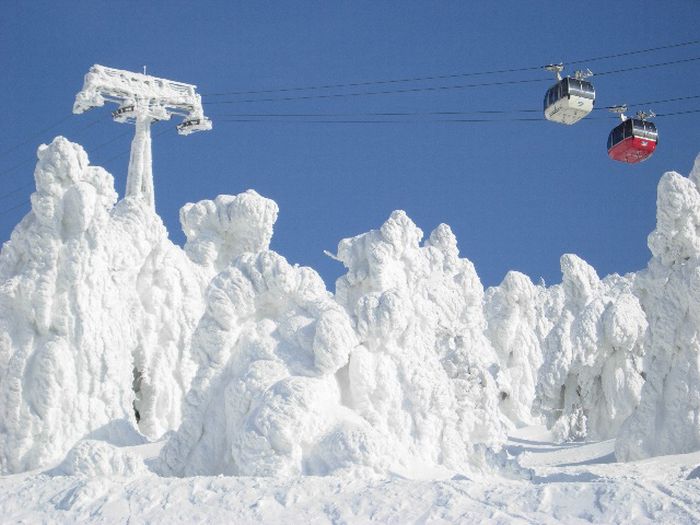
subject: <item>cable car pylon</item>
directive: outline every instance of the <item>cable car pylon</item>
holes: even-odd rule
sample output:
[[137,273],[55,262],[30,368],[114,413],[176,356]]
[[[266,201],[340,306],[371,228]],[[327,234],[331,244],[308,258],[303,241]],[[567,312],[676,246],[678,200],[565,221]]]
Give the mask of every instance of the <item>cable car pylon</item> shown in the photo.
[[573,77],[562,77],[561,73],[565,67],[562,63],[545,65],[544,69],[555,74],[557,83],[550,87],[544,96],[544,115],[547,120],[563,124],[571,125],[576,123],[590,113],[593,109],[595,98],[595,90],[593,84],[585,79],[594,75],[589,69],[576,71]]
[[212,122],[204,115],[200,95],[196,93],[196,86],[151,76],[144,73],[138,73],[110,68],[95,64],[85,76],[83,88],[76,96],[72,113],[80,114],[94,107],[102,107],[106,101],[116,103],[120,105],[112,114],[114,120],[123,123],[134,123],[136,129],[131,149],[127,180],[126,196],[143,198],[153,210],[154,202],[151,144],[151,123],[163,120],[170,120],[173,114],[183,116],[184,120],[176,127],[179,135],[188,135],[197,131],[204,131],[212,129]]
[[656,116],[653,111],[645,112],[639,110],[634,118],[628,118],[625,114],[628,105],[619,105],[608,108],[611,112],[619,114],[621,121],[610,133],[607,141],[608,155],[612,160],[628,163],[639,163],[649,158],[654,152],[658,144],[658,132],[654,123],[647,120]]

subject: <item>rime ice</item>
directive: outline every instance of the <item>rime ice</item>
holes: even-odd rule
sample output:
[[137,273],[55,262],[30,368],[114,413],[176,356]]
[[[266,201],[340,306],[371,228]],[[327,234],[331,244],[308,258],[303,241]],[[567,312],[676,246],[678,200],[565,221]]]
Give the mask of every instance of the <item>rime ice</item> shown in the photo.
[[141,199],[124,199],[118,205],[112,177],[101,168],[90,166],[84,149],[59,136],[50,146],[41,146],[35,175],[37,190],[31,197],[32,210],[15,229],[0,256],[0,471],[7,473],[40,467],[63,457],[76,441],[98,432],[109,441],[121,439],[109,433],[118,421],[135,427],[135,407],[140,414],[142,431],[153,439],[180,424],[181,400],[195,370],[189,356],[189,339],[203,309],[202,296],[195,266],[169,239],[159,217]]
[[657,227],[648,240],[653,256],[647,268],[632,275],[599,277],[591,266],[572,254],[561,257],[563,283],[547,288],[514,271],[500,285],[484,291],[473,264],[459,255],[457,241],[447,225],[439,225],[427,238],[403,211],[394,211],[378,229],[340,241],[336,258],[347,268],[332,295],[314,269],[292,265],[269,248],[278,205],[252,191],[184,205],[179,216],[188,241],[183,249],[173,245],[146,195],[132,195],[118,202],[111,175],[90,163],[83,149],[61,137],[39,148],[32,207],[0,252],[0,472],[7,474],[62,463],[57,471],[75,475],[132,475],[142,471],[134,458],[118,447],[169,436],[158,462],[163,474],[282,476],[345,474],[412,477],[436,470],[473,476],[488,472],[524,474],[501,450],[509,429],[546,421],[560,440],[617,438],[616,456],[623,461],[700,449],[699,351],[700,301],[700,160],[689,179],[670,172],[659,181]]

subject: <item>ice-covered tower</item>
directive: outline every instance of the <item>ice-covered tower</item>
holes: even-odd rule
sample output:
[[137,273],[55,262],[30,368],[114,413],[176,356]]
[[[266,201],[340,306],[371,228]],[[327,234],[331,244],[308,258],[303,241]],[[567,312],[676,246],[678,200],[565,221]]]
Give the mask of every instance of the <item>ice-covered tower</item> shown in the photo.
[[178,134],[187,135],[193,132],[209,130],[213,127],[211,121],[204,116],[200,95],[195,92],[196,86],[155,77],[144,74],[94,65],[85,76],[83,88],[77,95],[72,112],[78,114],[94,107],[103,106],[106,101],[120,105],[112,115],[117,122],[134,123],[136,128],[135,135],[132,142],[126,189],[126,196],[137,196],[143,198],[153,209],[154,205],[150,125],[156,121],[170,119],[173,114],[183,116],[184,120],[177,126]]

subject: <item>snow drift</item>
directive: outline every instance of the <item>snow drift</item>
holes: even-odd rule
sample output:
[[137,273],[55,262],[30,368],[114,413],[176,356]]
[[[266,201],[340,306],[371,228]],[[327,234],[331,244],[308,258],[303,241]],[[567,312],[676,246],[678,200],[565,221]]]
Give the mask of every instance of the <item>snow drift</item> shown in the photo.
[[0,473],[12,473],[59,463],[66,472],[131,472],[133,461],[112,447],[170,436],[159,460],[163,473],[176,475],[213,474],[282,476],[347,472],[415,476],[438,469],[469,474],[504,468],[506,456],[497,454],[510,428],[546,420],[560,440],[618,437],[616,455],[624,460],[700,449],[700,336],[700,160],[689,180],[671,172],[659,181],[657,229],[648,237],[652,258],[647,268],[635,274],[599,278],[594,269],[573,254],[561,257],[563,283],[547,288],[514,271],[500,285],[485,291],[471,262],[461,257],[449,226],[439,225],[424,241],[422,232],[402,211],[395,211],[379,229],[340,241],[336,258],[348,268],[332,295],[314,270],[293,265],[269,248],[278,205],[252,191],[184,205],[179,216],[188,241],[183,249],[173,245],[149,202],[135,194],[118,202],[111,175],[90,163],[82,148],[60,137],[39,148],[32,207],[0,252]]

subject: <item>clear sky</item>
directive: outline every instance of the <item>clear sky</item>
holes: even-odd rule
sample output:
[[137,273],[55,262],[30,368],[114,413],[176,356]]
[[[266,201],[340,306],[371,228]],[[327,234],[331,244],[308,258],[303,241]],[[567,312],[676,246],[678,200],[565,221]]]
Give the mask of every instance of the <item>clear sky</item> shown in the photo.
[[[554,77],[538,70],[479,76],[453,76],[476,72],[520,68],[614,54],[700,39],[700,0],[549,2],[523,2],[519,0],[434,2],[318,1],[284,2],[105,2],[7,1],[0,3],[0,67],[4,90],[0,151],[0,240],[6,240],[27,209],[36,147],[59,133],[84,145],[93,163],[104,166],[115,176],[117,189],[123,195],[132,127],[110,121],[104,108],[69,117],[74,98],[90,65],[96,63],[139,72],[145,63],[151,74],[198,85],[215,130],[186,137],[177,136],[171,122],[154,125],[154,161],[156,205],[175,243],[184,243],[177,212],[183,203],[253,189],[279,203],[280,214],[271,246],[294,263],[311,266],[321,273],[331,291],[343,266],[322,254],[324,249],[334,252],[339,240],[379,227],[393,209],[404,209],[427,234],[442,221],[452,226],[463,256],[472,259],[485,286],[498,284],[510,268],[551,283],[560,281],[559,256],[572,251],[590,262],[601,275],[639,270],[649,259],[645,238],[655,225],[656,182],[665,170],[687,174],[700,147],[700,113],[657,118],[661,142],[653,158],[636,166],[617,164],[606,157],[606,138],[615,121],[602,109],[571,128],[543,121],[512,121],[540,116],[542,97]],[[594,77],[598,107],[700,95],[700,61]],[[577,65],[601,72],[700,57],[700,44]],[[269,90],[441,76],[448,78],[321,89],[258,93]],[[651,105],[658,114],[700,109],[700,97]],[[497,111],[536,110],[532,113],[429,115],[435,112]],[[506,82],[492,87],[408,90],[489,82]],[[448,119],[497,119],[487,123],[443,122]],[[406,116],[379,116],[375,113],[410,113]],[[393,90],[388,94],[347,94]],[[213,93],[257,92],[217,96]]]

